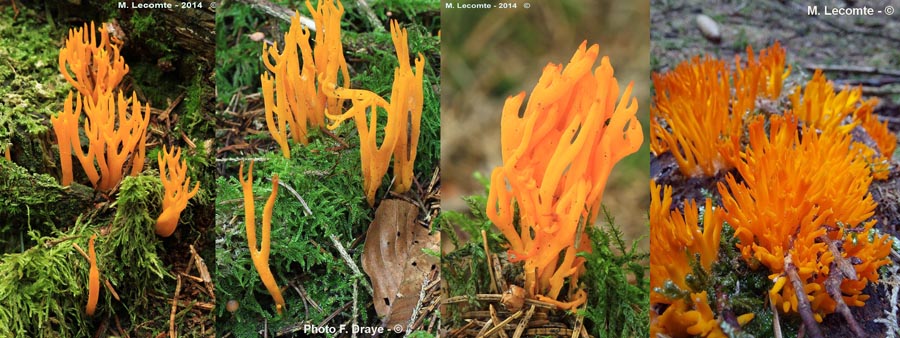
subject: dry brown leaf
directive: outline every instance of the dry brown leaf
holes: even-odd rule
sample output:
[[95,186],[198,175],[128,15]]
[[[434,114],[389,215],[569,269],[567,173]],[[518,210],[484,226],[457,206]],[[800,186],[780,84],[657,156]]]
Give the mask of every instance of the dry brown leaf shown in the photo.
[[380,317],[390,316],[385,320],[389,328],[399,324],[406,325],[419,299],[420,292],[426,273],[430,275],[433,270],[438,269],[439,259],[423,252],[423,247],[438,253],[439,240],[437,235],[430,235],[429,230],[417,224],[418,208],[409,202],[395,199],[383,200],[376,212],[375,218],[368,230],[362,258],[363,269],[372,281],[374,292],[374,303],[376,311]]

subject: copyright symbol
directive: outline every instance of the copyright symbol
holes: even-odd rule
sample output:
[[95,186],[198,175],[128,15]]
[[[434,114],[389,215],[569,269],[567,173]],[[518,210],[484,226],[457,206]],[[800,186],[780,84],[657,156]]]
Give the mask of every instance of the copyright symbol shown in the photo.
[[393,331],[396,333],[400,333],[403,332],[403,326],[401,324],[397,324],[393,327]]
[[894,12],[894,8],[891,6],[886,6],[884,10],[884,13],[888,15],[892,15]]

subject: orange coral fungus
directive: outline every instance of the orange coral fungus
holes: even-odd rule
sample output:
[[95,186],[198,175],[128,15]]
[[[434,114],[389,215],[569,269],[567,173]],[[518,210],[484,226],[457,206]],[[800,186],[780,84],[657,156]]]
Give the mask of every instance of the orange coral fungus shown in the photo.
[[[390,103],[377,94],[369,91],[342,88],[326,89],[328,95],[338,98],[351,100],[353,106],[342,114],[327,114],[334,122],[327,128],[334,129],[345,120],[353,118],[360,138],[361,163],[363,168],[364,188],[369,204],[374,206],[374,197],[383,177],[387,171],[392,155],[394,159],[395,192],[407,192],[412,185],[413,169],[420,131],[420,125],[423,106],[423,80],[424,58],[420,53],[415,61],[415,73],[408,63],[409,53],[407,42],[407,31],[400,28],[398,23],[392,19],[391,32],[399,63],[399,67],[395,69]],[[383,109],[387,116],[382,143],[379,148],[377,141],[376,130],[379,108]]]
[[897,145],[897,136],[888,129],[887,122],[880,123],[872,112],[877,100],[873,98],[862,103],[860,107],[854,114],[854,118],[859,121],[861,126],[872,139],[879,152],[877,156],[874,149],[860,142],[855,143],[855,145],[860,145],[860,155],[863,156],[872,168],[873,178],[880,180],[884,180],[888,178],[890,162]]
[[524,93],[508,98],[502,113],[501,126],[503,166],[494,168],[486,214],[508,240],[512,261],[524,261],[526,293],[528,297],[556,303],[565,280],[569,280],[568,303],[557,303],[558,307],[565,309],[577,306],[585,301],[587,295],[576,282],[583,271],[584,259],[575,255],[590,248],[584,228],[592,225],[599,211],[603,191],[612,167],[625,156],[636,151],[643,140],[643,134],[636,118],[637,102],[631,95],[632,85],[628,86],[619,100],[619,87],[607,57],[603,57],[598,68],[591,71],[599,55],[599,46],[593,45],[589,49],[584,41],[566,66],[551,64],[546,66],[523,111],[519,110],[526,97]]
[[805,124],[826,132],[834,130],[838,132],[847,134],[858,125],[862,127],[875,143],[874,148],[857,141],[854,147],[859,150],[859,154],[870,165],[874,179],[886,179],[889,172],[889,163],[896,145],[896,136],[887,127],[887,123],[880,123],[872,113],[879,100],[875,98],[862,100],[862,88],[845,88],[837,92],[832,83],[827,81],[823,73],[818,69],[802,91],[799,85],[791,96],[794,114]]
[[[146,133],[150,114],[149,104],[143,108],[133,94],[126,100],[121,90],[117,99],[110,93],[101,94],[97,103],[86,102],[83,110],[86,116],[84,126],[85,135],[89,142],[87,153],[83,152],[77,130],[77,119],[80,114],[81,102],[80,95],[74,111],[68,111],[71,101],[71,96],[67,101],[66,111],[62,115],[66,115],[59,124],[53,123],[58,139],[63,140],[68,136],[70,146],[75,150],[75,154],[95,188],[104,191],[108,191],[121,181],[122,177],[127,174],[126,165],[128,158],[132,157],[130,175],[137,175],[144,167]],[[60,142],[60,148],[68,147]],[[131,108],[127,107],[131,102]]]
[[424,58],[422,54],[418,54],[415,63],[416,69],[414,73],[407,60],[409,60],[408,33],[406,29],[401,29],[396,20],[391,20],[391,33],[399,63],[399,68],[395,70],[391,99],[391,112],[399,116],[401,126],[394,152],[394,173],[395,179],[394,192],[406,192],[411,188],[413,177],[413,165],[415,161],[420,131],[420,126],[423,106]]
[[94,243],[96,236],[96,234],[89,239],[89,258],[90,262],[89,279],[89,292],[88,301],[86,305],[86,313],[90,316],[94,315],[99,296],[99,272],[96,261],[96,256]]
[[314,126],[323,126],[325,122],[325,111],[340,111],[343,100],[327,96],[323,90],[326,85],[334,85],[338,83],[339,71],[342,76],[342,86],[349,87],[350,81],[346,62],[343,55],[341,40],[340,19],[343,13],[343,7],[339,0],[336,6],[332,0],[321,0],[315,10],[308,0],[306,4],[318,28],[315,39],[316,45],[315,49],[311,48],[309,30],[300,23],[300,13],[295,13],[291,20],[291,26],[284,39],[284,51],[279,53],[277,45],[269,46],[263,45],[263,61],[269,72],[264,72],[261,77],[267,125],[273,137],[279,144],[285,157],[290,158],[290,152],[287,140],[287,125],[294,142],[307,144],[307,124]]
[[[709,304],[706,290],[694,290],[688,282],[689,276],[698,272],[693,270],[691,260],[698,259],[699,267],[704,270],[701,274],[711,274],[713,264],[717,259],[722,227],[722,209],[713,209],[712,200],[707,198],[703,211],[703,231],[699,228],[700,211],[696,203],[692,200],[684,204],[684,214],[676,210],[670,211],[672,200],[672,188],[668,186],[662,187],[651,181],[651,204],[650,208],[651,240],[651,337],[660,333],[673,337],[682,337],[693,335],[704,337],[726,337]],[[660,291],[674,287],[688,294],[690,298],[669,298]],[[753,314],[740,316],[739,324],[743,325],[751,319]],[[663,313],[656,313],[656,304],[667,304]]]
[[129,69],[123,58],[119,54],[119,46],[111,41],[105,23],[99,28],[100,38],[98,42],[94,22],[90,22],[90,29],[86,23],[83,28],[76,28],[70,29],[65,45],[60,51],[59,58],[59,68],[61,73],[70,84],[77,89],[80,94],[95,103],[99,100],[101,94],[113,92]]
[[877,104],[878,100],[874,98],[863,102],[858,110],[854,113],[854,117],[866,131],[876,144],[882,156],[887,160],[891,159],[897,145],[897,136],[889,130],[887,122],[879,122],[877,118],[873,113],[873,107]]
[[[199,182],[196,183],[193,189],[189,191],[190,187],[190,179],[187,175],[187,167],[185,162],[181,160],[181,149],[174,150],[170,153],[164,145],[162,152],[158,154],[158,161],[160,173],[160,178],[164,187],[164,194],[162,204],[162,212],[158,218],[155,229],[156,233],[163,237],[168,237],[174,232],[180,217],[181,212],[186,208],[188,200],[194,196],[199,190]],[[168,168],[168,176],[166,173],[166,168]]]
[[653,74],[653,80],[657,93],[655,97],[655,107],[651,107],[651,114],[655,117],[651,123],[651,148],[657,155],[668,150],[672,153],[682,173],[687,176],[714,175],[721,170],[729,169],[732,165],[719,151],[720,147],[729,144],[732,137],[738,137],[742,121],[741,116],[731,116],[728,108],[730,95],[729,77],[724,62],[708,58],[702,60],[696,57],[689,63],[683,63],[676,67],[674,71],[664,75]]
[[732,115],[740,117],[747,113],[752,112],[756,107],[757,98],[765,98],[769,100],[776,100],[780,97],[784,81],[789,76],[791,67],[785,68],[785,51],[777,41],[773,46],[761,51],[759,57],[755,57],[751,46],[747,46],[747,62],[743,67],[739,56],[735,56],[735,65],[733,90],[734,94],[731,102]]
[[253,183],[252,171],[253,167],[252,161],[245,181],[243,174],[243,163],[242,161],[239,172],[239,179],[243,188],[243,192],[245,211],[245,221],[249,248],[252,261],[264,285],[272,296],[276,304],[276,310],[280,315],[285,305],[283,297],[269,266],[271,219],[278,188],[278,177],[276,173],[273,177],[273,182],[272,191],[265,205],[262,221],[261,242],[257,250],[257,238],[255,220],[255,210],[252,187]]
[[832,84],[827,81],[821,70],[816,70],[812,78],[803,90],[798,86],[790,97],[792,104],[793,114],[806,124],[823,131],[830,131],[835,130],[846,134],[856,126],[856,121],[846,124],[842,123],[854,113],[856,102],[861,98],[861,89],[846,90],[836,93]]
[[[711,271],[712,263],[717,259],[722,227],[721,209],[713,209],[712,200],[706,199],[703,211],[703,231],[699,228],[700,214],[698,205],[692,200],[685,203],[683,214],[677,210],[670,211],[672,200],[672,188],[668,186],[662,187],[651,181],[651,200],[650,213],[651,235],[651,289],[661,288],[665,282],[671,282],[683,290],[689,290],[685,278],[693,272],[689,260],[699,255],[700,265],[707,273]],[[651,302],[655,303],[660,302],[667,303],[657,291],[651,293]]]
[[[768,120],[770,134],[766,135],[766,122],[762,115],[749,124],[749,145],[735,166],[744,181],[740,182],[730,174],[726,178],[727,184],[719,183],[718,191],[722,196],[725,220],[734,228],[739,248],[745,260],[753,264],[760,263],[770,270],[773,283],[769,299],[784,312],[798,312],[797,294],[786,273],[786,257],[791,256],[801,283],[817,320],[834,311],[837,304],[828,294],[824,286],[831,263],[835,261],[834,250],[830,250],[823,239],[844,242],[839,252],[843,258],[855,257],[864,263],[852,266],[856,273],[841,283],[842,298],[848,305],[861,306],[868,297],[861,292],[869,281],[875,282],[878,278],[877,267],[888,263],[886,257],[891,248],[888,237],[872,233],[874,220],[870,221],[876,205],[868,191],[872,179],[867,163],[853,152],[850,136],[835,129],[820,133],[810,125],[798,131],[798,120],[790,114],[786,116],[773,116]],[[818,170],[809,170],[809,164],[814,164]]]
[[744,116],[756,109],[756,99],[763,98],[774,100],[780,96],[784,79],[790,74],[790,68],[784,69],[784,50],[778,43],[761,52],[758,58],[754,57],[752,49],[747,49],[747,64],[742,66],[739,56],[735,59],[736,70],[732,72],[726,69],[724,62],[708,58],[703,59],[696,57],[689,62],[680,64],[671,72],[661,75],[653,74],[653,82],[657,91],[651,113],[655,117],[651,122],[651,150],[658,155],[667,151],[671,152],[679,166],[680,171],[687,176],[712,175],[731,168],[739,152]]
[[[121,181],[124,174],[137,175],[144,167],[146,132],[149,121],[149,104],[143,108],[133,94],[127,101],[120,90],[117,100],[112,93],[102,93],[96,103],[88,101],[82,106],[82,96],[75,93],[76,103],[72,109],[72,92],[67,98],[64,109],[57,117],[52,117],[51,121],[59,144],[63,175],[62,182],[65,186],[72,181],[71,157],[72,149],[95,188],[104,191],[108,191]],[[86,154],[82,149],[78,125],[82,110],[85,114],[83,129],[89,144]],[[130,173],[126,170],[128,157],[132,158]]]

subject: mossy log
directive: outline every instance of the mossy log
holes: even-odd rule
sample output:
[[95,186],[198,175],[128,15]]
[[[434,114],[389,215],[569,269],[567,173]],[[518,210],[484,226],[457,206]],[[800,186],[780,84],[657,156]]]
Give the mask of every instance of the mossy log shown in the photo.
[[4,201],[0,206],[0,232],[9,231],[14,227],[19,231],[26,229],[49,225],[56,228],[66,227],[91,206],[94,192],[91,188],[75,183],[68,187],[60,186],[56,178],[45,174],[30,174],[26,169],[6,160],[0,160],[0,201]]
[[[64,16],[79,17],[78,13],[87,13],[86,17],[92,17],[92,13],[108,13],[104,17],[116,18],[124,30],[126,40],[130,39],[135,27],[133,17],[152,15],[155,22],[151,28],[155,33],[165,32],[165,36],[151,35],[155,39],[167,40],[171,38],[172,44],[167,47],[173,50],[191,51],[198,55],[199,60],[203,63],[215,63],[215,8],[210,8],[210,2],[187,2],[168,0],[155,1],[153,5],[164,4],[172,8],[136,8],[140,5],[148,5],[142,1],[118,1],[114,2],[94,0],[82,0],[80,1],[61,1],[52,5],[48,3],[51,8],[55,7]],[[202,3],[203,8],[197,8],[196,5]]]

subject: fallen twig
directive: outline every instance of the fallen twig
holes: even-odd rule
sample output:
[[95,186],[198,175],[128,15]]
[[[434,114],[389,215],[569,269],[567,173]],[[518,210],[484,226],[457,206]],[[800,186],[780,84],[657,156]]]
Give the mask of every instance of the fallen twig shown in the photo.
[[[527,326],[529,322],[535,311],[535,305],[532,305],[529,309],[524,318],[520,322],[515,331],[512,338],[520,338]],[[518,312],[521,313],[522,309]]]
[[823,334],[814,317],[809,300],[806,293],[796,267],[793,263],[791,254],[790,253],[784,258],[785,270],[790,281],[794,289],[795,295],[798,301],[798,308],[797,310],[800,314],[804,324],[810,332],[811,337],[816,338],[823,338]]
[[298,192],[282,180],[279,180],[278,183],[283,187],[289,191],[302,205],[304,209],[304,213],[308,216],[312,216],[312,212],[305,200],[302,197]]
[[[493,305],[494,304],[489,304],[489,308],[491,319],[493,322],[497,323],[501,322]],[[503,328],[497,333],[503,338],[508,338],[508,336]]]
[[[522,309],[512,315],[501,322],[497,323],[494,327],[486,332],[483,336],[479,335],[479,337],[485,337],[490,336],[502,330],[508,324],[514,320],[522,316],[524,309]],[[530,312],[535,308],[533,307],[528,311]]]
[[490,291],[493,293],[499,292],[498,291],[497,281],[493,267],[492,256],[487,240],[486,231],[482,229],[481,232],[485,254],[485,258],[487,259],[487,264],[490,276],[491,281],[490,286]]
[[170,320],[169,337],[172,338],[176,338],[177,336],[175,329],[175,320],[179,296],[181,291],[181,275],[176,275],[176,279],[177,279],[175,292],[172,301],[170,316]]
[[769,302],[771,311],[772,311],[773,315],[773,324],[774,338],[783,338],[780,322],[780,317],[778,311],[778,310],[773,302]]
[[[243,2],[250,5],[255,8],[259,9],[266,13],[286,22],[291,22],[291,17],[295,13],[287,8],[267,0],[244,0],[240,2]],[[315,21],[305,16],[300,16],[300,23],[312,31],[316,31]]]
[[[556,305],[551,303],[543,302],[531,299],[525,299],[525,305],[533,305],[539,308],[551,309],[553,310],[557,309]],[[477,294],[475,297],[476,300],[483,301],[489,301],[500,302],[502,295],[500,294]],[[463,303],[467,303],[469,300],[468,296],[456,296],[448,298],[443,301],[444,304]]]
[[406,327],[406,332],[404,337],[409,335],[409,333],[413,331],[413,325],[416,321],[424,301],[426,297],[426,293],[427,287],[430,283],[430,277],[427,272],[423,274],[423,280],[420,289],[419,297],[417,303],[412,312],[410,318]]
[[190,245],[189,248],[192,254],[194,264],[200,274],[200,277],[204,285],[208,292],[208,295],[215,301],[215,295],[211,277],[207,267],[202,257],[198,254],[193,245]]
[[[353,278],[352,301],[353,302],[352,307],[352,322],[353,326],[357,326],[358,306],[358,278]],[[352,335],[353,338],[357,338],[357,334],[356,330],[353,330]]]
[[[355,276],[359,277],[364,276],[356,264],[343,246],[338,239],[336,235],[332,234],[329,237],[335,246],[338,250],[341,256],[354,273]],[[366,288],[370,295],[375,295],[372,288],[364,278],[363,280],[363,286]]]
[[809,64],[804,66],[805,69],[812,70],[820,69],[824,71],[869,74],[873,74],[895,76],[900,76],[900,70],[884,69],[880,69],[876,67],[862,66],[838,65],[825,65]]
[[[842,282],[841,273],[834,273],[838,268],[836,261],[831,263],[829,273],[824,284],[826,291],[836,303],[836,311],[840,313],[845,319],[848,325],[857,337],[864,337],[865,333],[854,318],[849,309],[842,296],[842,292],[840,288]],[[837,259],[838,255],[834,258]]]
[[384,31],[384,27],[378,19],[374,12],[368,4],[366,0],[357,0],[358,7],[364,12],[366,13],[366,18],[370,25],[377,31]]
[[352,305],[354,303],[351,301],[346,303],[341,307],[335,311],[333,312],[327,317],[318,325],[319,327],[323,327],[335,317],[339,314],[344,311]]

